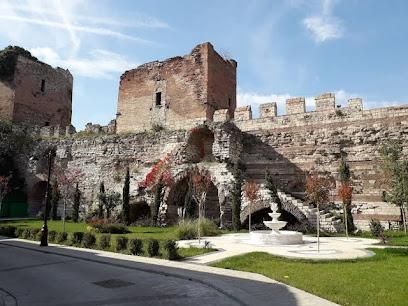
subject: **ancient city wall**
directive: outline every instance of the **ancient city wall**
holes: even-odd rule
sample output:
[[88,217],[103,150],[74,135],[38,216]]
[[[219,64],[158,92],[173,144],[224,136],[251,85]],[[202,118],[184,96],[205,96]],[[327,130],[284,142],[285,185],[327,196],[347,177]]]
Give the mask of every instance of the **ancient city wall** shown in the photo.
[[0,102],[1,100],[0,107],[0,119],[2,119],[6,121],[11,121],[13,114],[14,91],[10,83],[0,81]]
[[[292,99],[288,101],[289,115],[279,116],[269,116],[275,112],[270,104],[260,107],[261,118],[251,119],[250,109],[240,108],[235,117],[235,124],[243,132],[244,146],[243,160],[247,167],[247,175],[251,178],[262,181],[265,169],[271,169],[281,189],[301,197],[304,191],[305,172],[315,168],[322,171],[328,171],[336,178],[341,156],[345,157],[351,168],[354,192],[353,199],[356,206],[353,212],[357,215],[356,222],[367,228],[371,215],[375,215],[381,219],[394,220],[399,218],[399,211],[396,207],[382,202],[382,191],[385,190],[378,149],[387,139],[400,139],[403,146],[404,154],[408,155],[408,106],[401,106],[367,110],[362,110],[362,99],[351,99],[347,107],[335,108],[334,95],[326,94],[316,98],[316,111],[310,112],[303,112],[304,99]],[[265,108],[273,110],[265,114]],[[333,200],[338,200],[333,191]]]

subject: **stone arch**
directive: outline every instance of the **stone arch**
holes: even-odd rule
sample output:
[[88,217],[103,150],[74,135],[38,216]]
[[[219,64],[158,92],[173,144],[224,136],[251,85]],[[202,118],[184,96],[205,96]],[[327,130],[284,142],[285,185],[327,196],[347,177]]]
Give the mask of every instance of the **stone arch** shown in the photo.
[[[283,200],[281,199],[282,208],[284,211],[282,217],[285,218],[285,221],[291,221],[291,223],[295,223],[295,221],[303,225],[308,226],[309,222],[307,218],[300,209],[288,201]],[[265,198],[258,201],[251,206],[251,214],[252,216],[265,209],[265,213],[270,212],[270,202],[268,198]],[[242,224],[248,222],[249,209],[249,205],[247,205],[241,209],[240,218]],[[270,219],[268,215],[268,220]]]
[[186,144],[183,151],[184,158],[184,162],[193,163],[198,163],[203,161],[210,162],[214,161],[215,159],[213,154],[214,134],[207,126],[200,126],[192,129],[189,133]]
[[39,181],[33,185],[28,194],[28,202],[30,209],[30,214],[32,215],[36,215],[41,211],[43,210],[45,203],[45,195],[47,186],[47,182],[45,181]]
[[[181,214],[180,206],[181,207],[185,206],[185,195],[188,191],[188,187],[189,177],[192,170],[189,166],[176,174],[174,177],[175,182],[172,187],[167,189],[165,193],[161,209],[162,218],[166,224],[174,224],[178,221]],[[225,203],[225,196],[223,191],[219,188],[221,185],[211,171],[205,168],[201,167],[198,172],[207,171],[210,175],[211,179],[211,183],[209,188],[204,206],[205,209],[204,214],[205,217],[213,220],[220,225],[222,224],[222,218],[224,214],[223,208]],[[193,217],[193,218],[198,217],[198,211],[196,208]],[[192,203],[192,205],[197,205],[196,203]]]

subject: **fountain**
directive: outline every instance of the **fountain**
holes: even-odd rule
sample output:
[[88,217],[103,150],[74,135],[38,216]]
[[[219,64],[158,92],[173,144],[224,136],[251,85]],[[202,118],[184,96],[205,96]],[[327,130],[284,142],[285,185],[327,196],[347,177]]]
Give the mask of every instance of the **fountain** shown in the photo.
[[286,226],[287,222],[279,220],[281,213],[277,212],[279,204],[272,202],[270,206],[272,213],[268,213],[272,220],[270,221],[262,221],[270,230],[250,231],[250,243],[261,245],[276,245],[299,244],[303,244],[303,237],[302,233],[293,231],[280,231],[280,229]]

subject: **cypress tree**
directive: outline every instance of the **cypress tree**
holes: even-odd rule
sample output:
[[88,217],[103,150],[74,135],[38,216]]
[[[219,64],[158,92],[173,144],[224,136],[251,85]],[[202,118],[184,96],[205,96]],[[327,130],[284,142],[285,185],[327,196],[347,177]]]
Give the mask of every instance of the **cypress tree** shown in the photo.
[[78,183],[76,183],[76,187],[75,189],[74,196],[73,209],[72,218],[74,222],[78,222],[79,218],[79,211],[81,195],[81,191],[79,190]]
[[52,220],[57,220],[58,205],[60,198],[60,193],[57,180],[54,180],[54,182],[51,191],[51,216]]
[[104,208],[106,205],[106,195],[105,190],[104,183],[103,180],[100,184],[99,192],[98,197],[98,216],[99,218],[103,218],[104,216]]
[[243,181],[242,176],[242,171],[237,163],[234,167],[234,179],[232,197],[232,222],[233,228],[235,231],[239,231],[241,227],[240,214],[241,210],[242,194],[242,185]]
[[123,201],[122,214],[123,220],[126,225],[129,225],[130,221],[130,205],[129,201],[130,185],[130,177],[129,168],[127,168],[126,171],[125,181],[124,184],[122,198],[123,196]]
[[340,180],[342,183],[347,182],[350,180],[350,169],[348,164],[344,158],[342,158],[340,162],[339,171]]
[[[342,184],[346,184],[346,183],[351,185],[350,179],[351,177],[351,173],[350,168],[345,158],[341,158],[340,165],[338,170],[339,174],[340,181]],[[351,211],[351,203],[343,203],[343,212],[345,217],[345,221],[343,222],[347,223],[346,233],[347,231],[347,234],[350,229],[351,231],[355,229],[353,218]]]

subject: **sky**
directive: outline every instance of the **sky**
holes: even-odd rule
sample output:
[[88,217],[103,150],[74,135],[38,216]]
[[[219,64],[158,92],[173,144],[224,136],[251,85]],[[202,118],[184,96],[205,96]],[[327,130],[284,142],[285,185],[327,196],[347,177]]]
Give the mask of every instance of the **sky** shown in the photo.
[[73,100],[73,123],[80,131],[88,121],[105,125],[115,117],[119,82],[122,73],[143,63],[189,53],[196,44],[210,41],[219,53],[233,58],[238,61],[237,91],[238,106],[251,104],[256,118],[260,103],[278,102],[278,113],[284,114],[284,100],[290,97],[305,96],[308,110],[314,109],[314,97],[325,92],[335,92],[337,104],[345,105],[348,98],[355,97],[363,98],[365,108],[382,107],[408,103],[408,51],[408,1],[402,0],[215,0],[198,1],[133,0],[0,0],[0,49],[9,45],[17,45],[25,48],[41,60],[52,65],[70,69],[74,77]]

